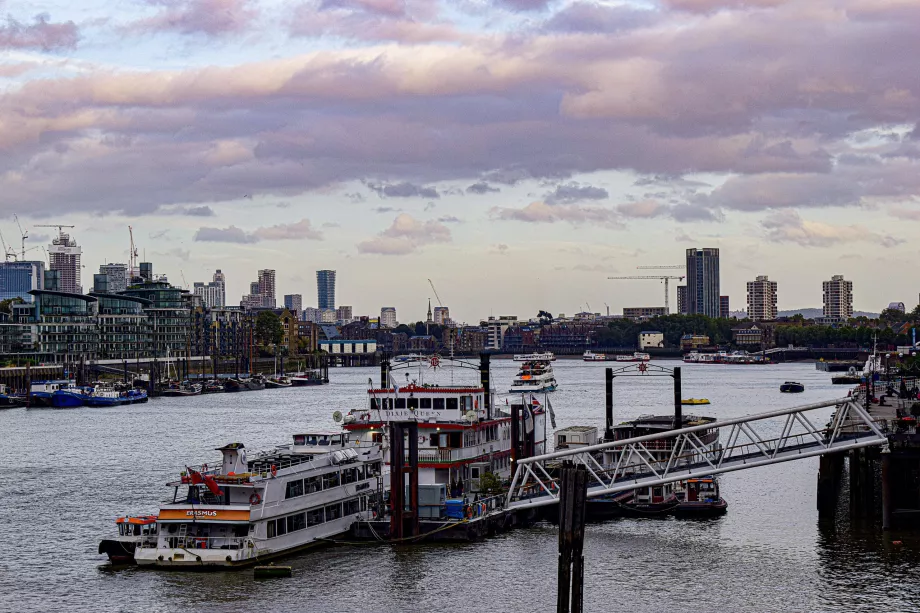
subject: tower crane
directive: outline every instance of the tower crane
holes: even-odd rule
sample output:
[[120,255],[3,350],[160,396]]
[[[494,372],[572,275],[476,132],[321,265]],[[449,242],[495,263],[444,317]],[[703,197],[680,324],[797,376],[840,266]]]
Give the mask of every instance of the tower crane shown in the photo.
[[650,280],[652,279],[662,281],[664,282],[665,296],[665,313],[669,315],[669,281],[673,279],[680,281],[684,280],[687,276],[677,276],[664,275],[660,276],[634,276],[612,277],[607,278],[611,280]]
[[[441,325],[445,328],[449,338],[449,347],[450,357],[453,358],[454,352],[454,338],[452,326],[449,316],[445,322],[443,319]],[[428,281],[432,289],[440,308],[444,306],[431,279],[429,277]],[[442,343],[443,341],[443,333],[442,335]]]
[[438,302],[439,306],[443,307],[443,304],[439,296],[431,279],[429,277],[428,281],[431,287]]
[[61,232],[62,234],[62,229],[66,227],[67,228],[74,228],[74,225],[58,224],[38,224],[34,227],[40,227],[57,228],[60,236]]
[[16,222],[20,232],[21,236],[21,259],[24,260],[26,251],[25,242],[28,237],[28,232],[24,232],[18,219],[18,216],[14,214],[14,219]]
[[610,313],[610,309],[609,305],[605,302],[604,302],[606,309],[606,314],[609,318]]
[[130,239],[129,258],[129,268],[128,273],[131,282],[140,273],[136,270],[137,260],[137,250],[133,238],[133,230],[132,226],[128,226]]
[[683,269],[687,266],[683,265],[666,265],[662,266],[637,266],[637,269]]

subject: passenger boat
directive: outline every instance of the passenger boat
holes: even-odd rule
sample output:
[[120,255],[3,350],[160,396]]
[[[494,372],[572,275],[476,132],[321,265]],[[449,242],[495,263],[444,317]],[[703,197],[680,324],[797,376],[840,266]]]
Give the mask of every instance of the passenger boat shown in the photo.
[[355,521],[370,518],[376,495],[381,488],[382,460],[380,445],[375,443],[356,446],[350,442],[346,433],[340,431],[295,434],[292,442],[247,458],[243,443],[232,443],[216,449],[221,453],[220,466],[213,468],[203,465],[195,469],[187,468],[178,480],[168,484],[174,490],[172,501],[161,504],[156,523],[155,538],[137,543],[133,559],[141,566],[170,569],[212,569],[250,565],[325,543],[327,539],[346,533]]
[[118,529],[118,536],[111,539],[105,539],[100,542],[98,549],[98,554],[106,554],[113,564],[135,564],[135,552],[138,546],[156,547],[157,517],[152,515],[119,517],[116,521]]
[[63,387],[54,391],[51,395],[51,406],[58,408],[74,408],[86,405],[92,393],[93,388],[74,386]]
[[292,387],[292,383],[290,379],[284,376],[279,377],[275,377],[269,378],[265,381],[265,388],[283,388]]
[[635,352],[631,355],[627,355],[623,354],[615,356],[615,361],[620,362],[647,362],[651,360],[650,354],[641,352]]
[[550,361],[546,360],[530,360],[522,363],[518,372],[514,379],[510,388],[509,393],[536,393],[553,391],[557,389],[557,384]]
[[297,373],[290,376],[291,384],[296,387],[309,386],[322,385],[326,382],[319,371],[306,371],[308,372]]
[[681,483],[682,489],[676,493],[679,501],[674,511],[675,515],[682,517],[709,517],[723,515],[727,510],[727,502],[720,496],[718,480],[713,476],[690,479]]
[[89,396],[86,401],[87,406],[98,407],[119,406],[128,403],[129,401],[126,395],[109,386],[97,385]]
[[710,404],[710,400],[703,398],[690,398],[686,399],[682,399],[681,402],[682,405],[706,405]]
[[[397,383],[391,374],[391,388],[370,386],[366,406],[335,417],[343,421],[343,427],[359,445],[385,443],[385,433],[391,422],[413,421],[417,422],[420,498],[431,495],[430,500],[446,499],[444,504],[433,502],[420,509],[423,518],[430,519],[448,518],[450,500],[479,492],[487,474],[502,480],[512,477],[513,457],[528,457],[546,452],[546,407],[531,395],[522,404],[520,394],[506,399],[507,404],[497,403],[483,385],[483,376],[477,365],[462,359],[438,358],[436,368],[429,367],[433,358],[424,357],[417,363],[405,362],[392,365],[393,371],[417,372],[417,378],[403,385]],[[519,416],[516,430],[522,442],[515,448],[512,444],[513,415]],[[474,370],[475,376],[464,377],[464,371]]]
[[[627,452],[623,458],[623,450],[615,448],[602,451],[598,460],[603,467],[618,467],[626,477],[632,473],[643,473],[649,471],[649,461],[652,467],[662,468],[670,463],[672,467],[710,461],[721,449],[718,428],[714,427],[698,431],[698,445],[685,447],[679,450],[680,456],[674,456],[674,440],[670,438],[660,439],[644,443],[650,457],[644,458]],[[675,511],[679,502],[677,493],[681,485],[665,484],[646,487],[632,491],[633,497],[621,497],[617,499],[620,516],[641,516],[662,515]],[[673,429],[675,417],[671,415],[643,415],[634,420],[623,422],[613,427],[614,441],[661,433]],[[611,517],[615,509],[611,505],[611,497],[600,497],[587,500],[587,515],[589,519],[601,519]],[[681,428],[715,423],[715,418],[689,415],[681,415]]]
[[805,388],[804,385],[798,382],[794,382],[786,381],[780,387],[780,391],[783,393],[799,393],[804,392]]
[[513,360],[517,362],[544,361],[549,362],[556,360],[556,356],[551,352],[544,352],[540,353],[520,354],[513,355]]
[[599,353],[595,353],[589,350],[584,352],[582,359],[587,362],[602,361],[606,361],[607,357],[606,354]]
[[31,406],[39,406],[52,407],[52,396],[54,392],[60,389],[74,386],[74,382],[69,380],[56,380],[52,381],[33,381],[30,387],[29,396]]
[[198,395],[202,393],[202,386],[203,385],[186,381],[181,383],[174,382],[170,384],[160,392],[160,395],[166,397],[181,397]]

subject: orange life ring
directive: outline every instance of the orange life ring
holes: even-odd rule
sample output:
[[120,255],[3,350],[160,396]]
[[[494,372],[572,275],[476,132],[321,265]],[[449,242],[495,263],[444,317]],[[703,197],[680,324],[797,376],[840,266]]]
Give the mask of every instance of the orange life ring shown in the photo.
[[272,477],[276,477],[277,473],[277,466],[275,465],[271,465],[270,471],[272,475]]
[[261,503],[261,496],[256,492],[254,492],[249,498],[250,505],[257,505]]
[[465,514],[467,519],[471,519],[473,515],[472,505],[467,505]]

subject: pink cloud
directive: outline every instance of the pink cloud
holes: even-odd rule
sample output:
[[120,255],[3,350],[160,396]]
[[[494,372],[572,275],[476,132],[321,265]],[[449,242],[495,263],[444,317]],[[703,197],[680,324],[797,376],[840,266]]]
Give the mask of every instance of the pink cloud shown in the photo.
[[148,0],[149,4],[160,7],[160,12],[155,16],[137,21],[129,25],[128,29],[144,31],[172,31],[184,34],[202,34],[213,36],[242,32],[247,29],[259,13],[253,0]]
[[5,25],[0,25],[0,49],[40,49],[44,51],[53,51],[76,48],[80,36],[78,28],[72,20],[62,23],[51,23],[47,15],[37,15],[32,24],[25,24],[8,16]]
[[362,242],[357,245],[358,251],[362,253],[386,255],[405,255],[414,252],[423,246],[432,244],[450,242],[452,238],[449,228],[437,221],[420,221],[407,214],[400,214],[394,221],[391,226],[373,238]]

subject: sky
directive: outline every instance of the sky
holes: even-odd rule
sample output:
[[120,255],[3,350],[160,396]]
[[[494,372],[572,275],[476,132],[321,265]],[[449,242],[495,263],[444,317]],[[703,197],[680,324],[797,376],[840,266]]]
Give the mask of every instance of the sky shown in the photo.
[[723,291],[736,309],[745,307],[745,282],[763,274],[778,282],[779,309],[821,306],[821,281],[840,273],[854,282],[854,308],[878,312],[892,301],[917,304],[920,212],[920,84],[915,65],[920,52],[920,3],[916,0],[657,0],[613,2],[522,0],[0,0],[0,164],[0,229],[7,244],[19,245],[18,220],[29,234],[32,258],[57,230],[40,224],[68,224],[83,250],[85,288],[102,262],[127,262],[130,224],[142,257],[180,286],[209,279],[217,267],[227,275],[228,301],[236,302],[262,267],[277,269],[278,294],[301,293],[306,307],[316,304],[315,270],[338,270],[337,302],[366,315],[394,305],[401,322],[423,318],[433,283],[455,320],[473,322],[490,315],[593,312],[663,304],[663,285],[658,280],[607,280],[609,276],[653,275],[637,266],[682,264],[688,247],[720,247]]

